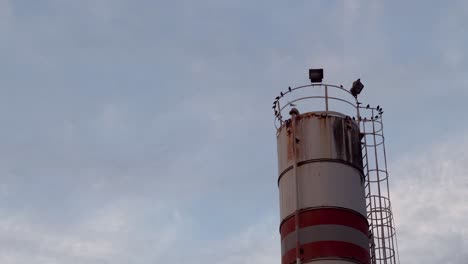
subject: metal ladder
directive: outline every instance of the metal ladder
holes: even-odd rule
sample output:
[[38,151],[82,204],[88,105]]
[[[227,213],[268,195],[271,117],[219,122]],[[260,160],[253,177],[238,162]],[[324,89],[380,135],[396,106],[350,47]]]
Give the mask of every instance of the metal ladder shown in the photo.
[[[363,157],[362,158],[363,165],[364,181],[364,185],[366,205],[367,219],[370,219],[372,212],[371,193],[370,188],[370,184],[368,180],[369,179],[368,164],[368,159],[365,135],[363,137],[363,142],[361,142],[362,148],[361,147]],[[373,225],[373,221],[368,221],[369,226],[369,230],[368,235],[369,240],[370,256],[371,264],[376,264],[375,247],[373,232],[374,228]]]
[[398,248],[396,236],[394,220],[391,208],[385,147],[383,128],[382,115],[375,115],[374,108],[367,108],[370,113],[371,119],[364,118],[359,120],[361,135],[361,144],[363,168],[367,218],[369,225],[369,244],[371,264],[399,264]]

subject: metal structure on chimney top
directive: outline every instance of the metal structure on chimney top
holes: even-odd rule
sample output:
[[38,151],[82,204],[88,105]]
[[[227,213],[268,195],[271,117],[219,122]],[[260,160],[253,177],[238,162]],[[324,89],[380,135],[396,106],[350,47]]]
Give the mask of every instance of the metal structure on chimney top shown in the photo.
[[379,106],[365,105],[357,99],[364,86],[359,79],[355,81],[349,91],[341,85],[322,84],[323,70],[309,70],[310,84],[293,88],[289,87],[276,98],[273,104],[277,133],[280,204],[282,264],[302,263],[333,264],[359,263],[364,264],[399,264],[398,248],[390,197],[383,125],[383,109]]

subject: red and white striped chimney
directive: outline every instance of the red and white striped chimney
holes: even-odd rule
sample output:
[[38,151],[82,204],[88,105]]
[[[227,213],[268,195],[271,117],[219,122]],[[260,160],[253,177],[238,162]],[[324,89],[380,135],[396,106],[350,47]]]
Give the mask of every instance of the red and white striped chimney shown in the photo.
[[277,132],[279,178],[278,182],[280,197],[280,208],[281,222],[280,226],[282,258],[282,264],[301,263],[328,264],[370,263],[370,251],[369,228],[366,216],[366,204],[360,134],[358,124],[350,118],[337,112],[310,112],[302,114],[292,111],[290,119],[282,123]]

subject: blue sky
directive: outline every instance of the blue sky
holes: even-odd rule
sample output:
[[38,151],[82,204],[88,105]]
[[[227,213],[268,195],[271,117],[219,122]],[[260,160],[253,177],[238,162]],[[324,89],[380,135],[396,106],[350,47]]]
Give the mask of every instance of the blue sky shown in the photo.
[[468,124],[466,120],[468,89],[467,21],[468,5],[463,1],[289,1],[213,1],[46,0],[42,1],[0,0],[0,262],[13,264],[32,263],[160,263],[168,261],[203,263],[214,258],[229,263],[280,263],[279,221],[275,132],[270,104],[279,91],[307,83],[307,68],[324,67],[326,82],[347,85],[359,77],[366,86],[360,100],[383,106],[395,217],[397,221],[402,263],[462,263],[468,256],[468,231],[467,227],[468,171]]

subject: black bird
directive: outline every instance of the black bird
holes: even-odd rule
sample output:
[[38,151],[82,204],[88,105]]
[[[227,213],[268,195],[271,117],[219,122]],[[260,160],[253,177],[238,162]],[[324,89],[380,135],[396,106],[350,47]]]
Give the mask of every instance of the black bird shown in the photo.
[[279,115],[278,114],[278,111],[275,110],[275,116]]
[[293,91],[292,90],[290,86],[288,88],[289,92]]
[[375,119],[378,119],[379,116],[377,115],[376,114]]
[[363,104],[361,102],[357,102],[357,105]]
[[292,103],[290,103],[291,108],[292,107],[295,107],[296,105]]
[[281,98],[278,96],[274,99],[279,100]]
[[376,109],[379,110],[380,108],[379,104]]
[[356,118],[354,117],[351,118],[354,120],[356,120]]
[[271,108],[275,109],[276,107],[276,105],[272,105],[274,106]]
[[378,114],[382,115],[384,112],[382,111]]
[[281,97],[284,95],[283,92],[280,92]]
[[368,109],[369,109],[370,105],[369,104],[365,107]]
[[340,88],[343,88],[343,85],[340,85]]
[[292,108],[289,113],[291,116],[295,115],[299,115],[300,114],[298,110],[299,109],[293,108]]

